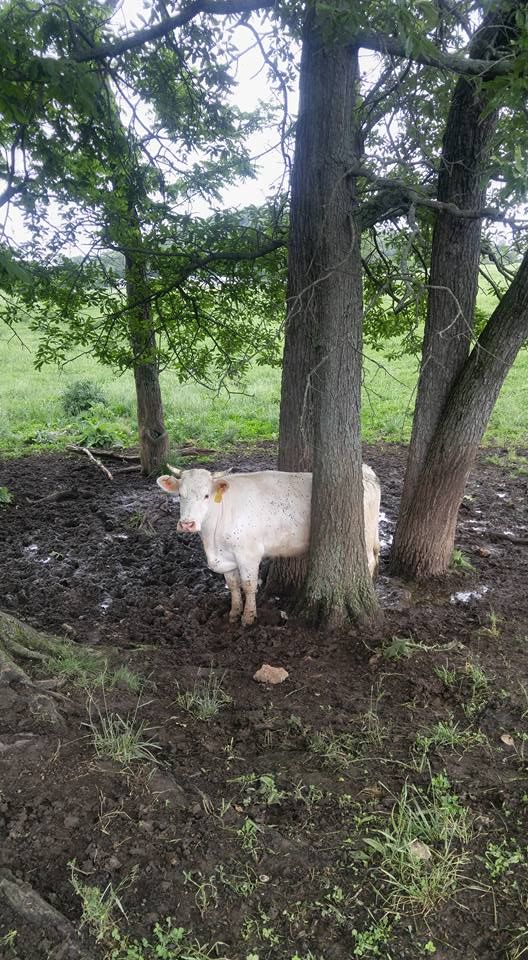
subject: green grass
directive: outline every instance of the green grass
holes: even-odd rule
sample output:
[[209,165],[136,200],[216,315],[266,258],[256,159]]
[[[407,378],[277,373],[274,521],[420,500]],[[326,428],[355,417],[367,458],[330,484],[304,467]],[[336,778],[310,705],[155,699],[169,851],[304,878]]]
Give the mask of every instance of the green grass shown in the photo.
[[176,696],[176,703],[196,718],[207,722],[217,716],[221,708],[233,702],[231,697],[222,687],[222,678],[217,678],[211,670],[207,678],[197,681],[191,690],[183,691]]
[[[0,326],[0,449],[15,455],[41,447],[58,448],[71,441],[78,442],[98,431],[85,413],[75,417],[64,412],[60,398],[65,389],[77,380],[93,380],[108,400],[108,414],[98,407],[95,420],[102,420],[102,435],[115,433],[117,439],[126,444],[135,442],[135,402],[132,372],[118,376],[88,356],[78,357],[61,369],[49,366],[37,372],[33,365],[37,344],[36,334],[20,323],[16,338],[7,327]],[[180,384],[174,371],[165,371],[161,376],[167,426],[173,445],[190,440],[220,448],[232,442],[277,438],[281,370],[264,366],[252,368],[243,394],[236,385],[231,396],[224,391],[219,396],[194,384]],[[389,360],[382,354],[366,348],[364,376],[362,423],[363,436],[366,441],[408,441],[410,434],[418,360],[407,356]],[[524,349],[508,376],[497,402],[485,439],[488,444],[498,443],[510,446],[526,444],[528,434],[528,352]],[[489,313],[494,308],[493,298],[482,291],[478,305]],[[394,351],[395,344],[391,341],[386,352]]]
[[386,905],[396,911],[406,907],[414,913],[427,913],[440,903],[455,896],[463,881],[462,868],[468,858],[465,849],[474,831],[470,811],[461,805],[456,795],[452,793],[449,781],[442,774],[431,779],[430,789],[426,791],[411,784],[405,783],[393,806],[385,829],[379,829],[364,840],[381,859],[378,869],[386,890]]

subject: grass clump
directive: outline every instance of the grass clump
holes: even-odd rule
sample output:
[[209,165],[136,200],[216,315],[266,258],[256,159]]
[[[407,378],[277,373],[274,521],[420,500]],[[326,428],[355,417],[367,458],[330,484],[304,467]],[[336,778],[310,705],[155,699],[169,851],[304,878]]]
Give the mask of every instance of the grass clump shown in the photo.
[[6,507],[12,502],[14,498],[12,494],[7,486],[0,486],[0,508]]
[[213,957],[217,960],[228,960],[225,956],[220,954],[219,949],[222,945],[218,942],[210,946],[202,944],[191,938],[185,928],[173,926],[171,918],[167,918],[164,923],[156,923],[149,938],[144,938],[137,940],[123,934],[116,928],[113,932],[113,940],[115,945],[108,955],[108,960],[209,960]]
[[80,872],[76,865],[76,861],[72,860],[67,864],[70,868],[70,880],[74,890],[81,900],[82,910],[80,928],[87,926],[97,942],[107,942],[111,939],[115,924],[115,914],[118,909],[124,917],[126,916],[119,895],[137,878],[138,868],[134,867],[131,872],[114,888],[111,882],[103,890],[97,886],[87,884],[79,878]]
[[68,865],[71,871],[71,882],[75,892],[81,900],[82,910],[80,928],[87,927],[97,943],[104,944],[106,960],[210,960],[213,956],[218,960],[228,960],[219,953],[220,944],[216,943],[211,946],[203,945],[192,939],[184,928],[173,926],[171,918],[167,918],[164,923],[156,923],[150,936],[138,940],[131,937],[120,929],[118,922],[118,914],[127,919],[121,900],[121,893],[137,879],[138,868],[134,867],[126,877],[115,887],[110,883],[103,889],[97,886],[87,884],[79,878],[80,872],[74,859]]
[[196,718],[207,722],[217,716],[221,708],[233,702],[232,698],[222,687],[222,678],[217,678],[212,670],[206,679],[196,681],[192,689],[178,694],[176,698],[177,704]]
[[360,752],[358,748],[358,739],[356,733],[345,733],[337,734],[331,728],[309,734],[307,743],[309,751],[319,757],[324,766],[331,768],[345,768],[358,759]]
[[45,659],[45,671],[55,676],[62,677],[72,682],[74,686],[89,690],[99,687],[111,689],[117,686],[125,686],[133,692],[138,692],[143,684],[140,677],[126,666],[122,666],[112,669],[107,658],[94,650],[65,642],[57,645],[56,649]]
[[455,548],[452,553],[451,564],[452,569],[458,572],[465,573],[471,573],[475,572],[475,568],[463,551],[458,548]]
[[459,723],[454,721],[452,717],[440,722],[424,730],[416,736],[415,747],[419,757],[418,767],[420,771],[424,768],[427,756],[433,749],[452,749],[464,752],[474,746],[487,744],[487,737],[480,731],[475,731],[470,728],[461,728]]
[[93,720],[90,707],[90,718],[88,724],[96,753],[98,758],[109,758],[125,766],[134,761],[152,762],[156,764],[160,761],[154,752],[162,749],[149,734],[153,728],[147,726],[146,721],[138,720],[136,714],[131,718],[123,718],[118,713],[101,712],[97,707],[98,719]]
[[484,710],[488,703],[491,695],[490,680],[480,665],[474,661],[468,660],[465,665],[465,675],[464,684],[466,688],[466,695],[462,707],[464,712],[468,719],[472,720]]
[[375,835],[367,837],[365,842],[381,859],[379,870],[387,890],[387,905],[394,910],[408,908],[415,912],[427,913],[440,903],[454,896],[463,881],[462,869],[468,858],[464,850],[459,849],[460,845],[466,845],[472,837],[472,826],[468,810],[461,806],[457,798],[451,791],[449,782],[445,776],[440,775],[432,778],[429,792],[406,783],[397,798],[390,814],[388,828],[376,830]]

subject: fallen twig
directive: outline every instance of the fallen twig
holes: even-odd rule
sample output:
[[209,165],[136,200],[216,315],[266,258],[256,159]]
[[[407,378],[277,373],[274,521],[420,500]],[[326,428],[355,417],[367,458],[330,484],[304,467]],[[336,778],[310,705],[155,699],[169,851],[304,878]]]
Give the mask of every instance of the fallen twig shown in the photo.
[[196,447],[184,446],[177,449],[173,452],[179,456],[190,456],[207,455],[212,454],[218,452],[214,449]]
[[495,540],[505,540],[516,545],[528,545],[528,537],[519,537],[498,531],[491,531],[489,535],[488,534],[488,539]]
[[44,502],[59,502],[77,498],[80,495],[76,489],[71,489],[67,490],[55,491],[41,498],[34,500],[26,497],[27,504],[33,505],[40,504]]
[[113,480],[113,476],[111,472],[103,465],[99,459],[94,456],[88,448],[80,446],[73,444],[68,444],[66,449],[70,450],[74,452],[81,452],[88,456],[89,459],[96,464],[103,473],[111,480]]
[[102,457],[124,461],[139,462],[140,458],[139,454],[127,454],[114,450],[100,449],[94,450],[96,449],[88,447],[85,449],[94,455],[97,454]]
[[135,472],[139,472],[141,469],[141,464],[136,464],[124,467],[118,468],[115,471],[116,474],[121,474]]

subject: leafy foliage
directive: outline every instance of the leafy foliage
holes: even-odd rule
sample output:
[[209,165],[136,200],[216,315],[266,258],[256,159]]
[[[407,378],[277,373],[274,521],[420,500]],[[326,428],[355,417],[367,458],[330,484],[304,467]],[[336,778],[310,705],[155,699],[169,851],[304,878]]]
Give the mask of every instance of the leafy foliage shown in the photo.
[[84,411],[88,410],[96,404],[100,404],[104,405],[106,401],[105,397],[98,385],[89,380],[78,380],[68,385],[61,396],[61,400],[64,410],[68,415],[75,416]]

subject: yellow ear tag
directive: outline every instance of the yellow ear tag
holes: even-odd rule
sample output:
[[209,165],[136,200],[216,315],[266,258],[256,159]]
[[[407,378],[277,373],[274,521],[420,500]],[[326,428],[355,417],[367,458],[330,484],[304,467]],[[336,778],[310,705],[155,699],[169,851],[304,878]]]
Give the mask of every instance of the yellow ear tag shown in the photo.
[[214,497],[214,501],[217,503],[221,503],[223,494],[223,490],[218,489],[215,494]]

